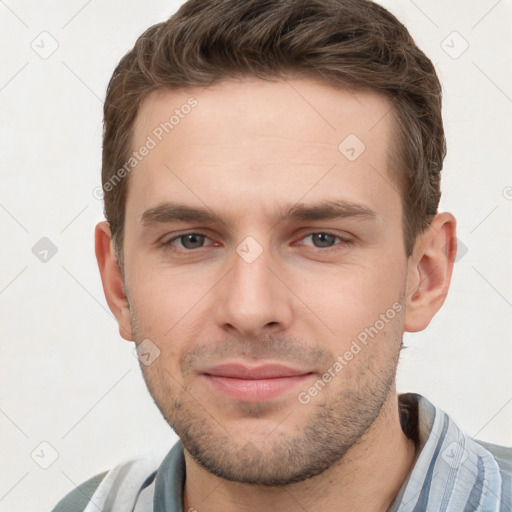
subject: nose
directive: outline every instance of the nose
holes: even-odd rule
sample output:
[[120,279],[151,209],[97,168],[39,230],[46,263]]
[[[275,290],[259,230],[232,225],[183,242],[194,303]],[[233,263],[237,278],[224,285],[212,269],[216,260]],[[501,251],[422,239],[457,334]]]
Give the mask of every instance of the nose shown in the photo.
[[286,280],[280,275],[278,262],[272,258],[268,251],[264,250],[254,261],[244,258],[242,253],[234,253],[232,260],[232,269],[219,284],[215,314],[217,324],[232,335],[238,337],[255,337],[267,334],[273,334],[287,330],[292,320],[292,307],[291,300],[293,295],[285,284]]

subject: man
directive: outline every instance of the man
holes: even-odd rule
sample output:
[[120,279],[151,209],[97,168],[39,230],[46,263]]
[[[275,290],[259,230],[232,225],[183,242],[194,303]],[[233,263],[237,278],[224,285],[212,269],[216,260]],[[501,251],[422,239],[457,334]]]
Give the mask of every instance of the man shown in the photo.
[[448,416],[419,394],[396,395],[395,376],[404,333],[424,330],[446,299],[456,252],[455,219],[450,213],[438,213],[441,169],[446,150],[441,114],[441,88],[432,63],[417,47],[403,25],[385,9],[367,0],[246,0],[188,0],[171,19],[148,29],[115,69],[106,97],[102,176],[107,221],[96,227],[96,252],[107,303],[118,320],[121,337],[136,343],[144,378],[155,403],[180,439],[158,467],[134,460],[95,477],[65,497],[54,510],[163,511],[305,510],[310,511],[511,511],[512,449],[472,440]]

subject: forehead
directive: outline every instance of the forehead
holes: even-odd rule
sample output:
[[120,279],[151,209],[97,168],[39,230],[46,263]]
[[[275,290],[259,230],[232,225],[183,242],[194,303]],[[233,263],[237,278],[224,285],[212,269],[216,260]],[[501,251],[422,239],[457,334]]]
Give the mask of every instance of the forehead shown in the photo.
[[384,96],[368,90],[349,91],[337,89],[311,78],[272,81],[245,78],[216,83],[210,86],[175,90],[158,90],[149,95],[140,107],[134,128],[132,147],[136,152],[145,145],[151,147],[130,175],[128,202],[141,208],[151,202],[162,202],[178,194],[196,202],[202,197],[237,200],[242,189],[253,198],[260,197],[271,202],[280,198],[296,199],[309,188],[309,196],[327,194],[341,186],[340,193],[355,194],[380,186],[382,190],[380,201],[397,199],[388,165],[390,153],[394,150],[392,106]]
[[[381,139],[383,134],[392,126],[393,108],[385,96],[369,89],[337,89],[319,80],[312,78],[266,81],[251,77],[234,80],[225,80],[206,87],[196,87],[185,89],[160,89],[153,92],[141,103],[135,123],[133,142],[141,141],[146,135],[158,130],[160,123],[170,122],[172,133],[179,133],[184,137],[192,136],[198,144],[208,143],[212,135],[219,141],[225,133],[224,139],[231,143],[246,137],[248,133],[269,135],[285,135],[318,136],[321,142],[333,144],[346,132],[356,133],[371,144],[374,139]],[[201,125],[205,129],[198,132],[197,125]],[[214,128],[214,133],[208,132],[208,128]],[[380,129],[372,135],[378,124]],[[236,131],[228,129],[236,125]],[[183,122],[189,116],[190,121]]]

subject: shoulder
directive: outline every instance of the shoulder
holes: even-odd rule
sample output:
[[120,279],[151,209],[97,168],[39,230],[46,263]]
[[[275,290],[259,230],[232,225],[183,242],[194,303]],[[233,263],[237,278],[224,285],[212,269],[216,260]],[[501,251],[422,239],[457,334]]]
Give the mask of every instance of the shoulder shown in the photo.
[[512,447],[503,446],[475,439],[472,440],[485,448],[489,452],[490,452],[498,464],[502,481],[502,497],[501,499],[502,503],[512,504]]
[[67,494],[52,510],[52,512],[83,512],[89,502],[104,478],[108,474],[108,470],[91,478]]
[[501,472],[506,472],[512,475],[512,447],[504,446],[482,441],[481,440],[473,439],[474,441],[482,446],[492,454],[498,463],[500,468]]
[[135,503],[141,491],[150,484],[155,475],[158,468],[159,462],[153,459],[137,459],[123,462],[112,469],[96,475],[71,491],[55,506],[52,512],[89,512],[88,504],[92,504],[94,511],[110,510],[114,501],[130,507]]

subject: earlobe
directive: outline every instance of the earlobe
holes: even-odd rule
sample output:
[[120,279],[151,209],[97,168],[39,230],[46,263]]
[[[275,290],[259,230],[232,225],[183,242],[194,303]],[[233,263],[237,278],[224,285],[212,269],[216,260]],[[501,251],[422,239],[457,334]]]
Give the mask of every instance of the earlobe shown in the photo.
[[95,251],[101,277],[104,292],[108,305],[118,322],[120,335],[127,341],[133,341],[131,329],[129,305],[125,292],[122,274],[115,256],[114,251],[109,224],[105,221],[97,224],[95,231]]
[[404,329],[408,332],[416,332],[425,329],[446,299],[451,279],[456,252],[456,221],[452,214],[442,213],[435,216],[429,228],[419,236],[409,262],[408,273],[408,285],[406,301],[406,309]]

